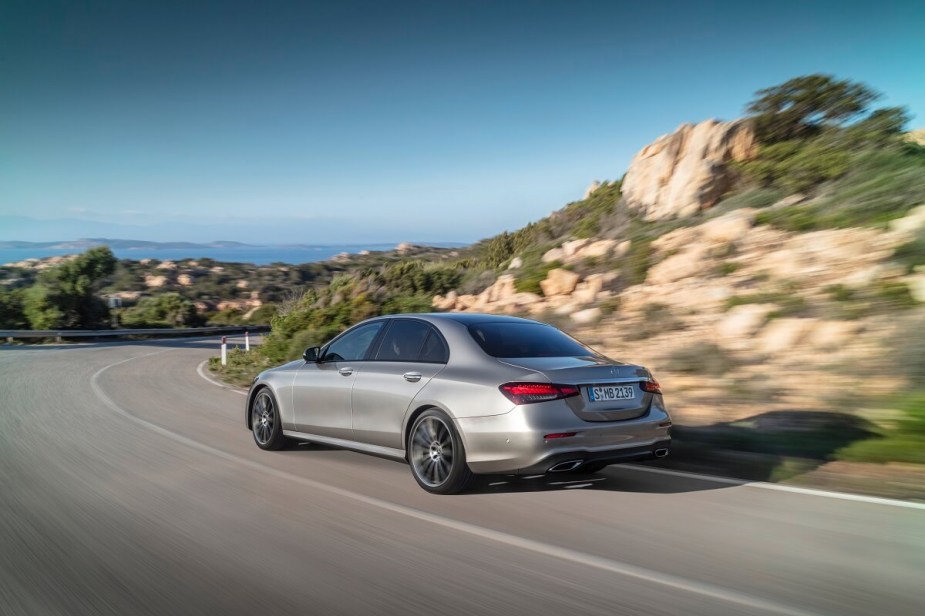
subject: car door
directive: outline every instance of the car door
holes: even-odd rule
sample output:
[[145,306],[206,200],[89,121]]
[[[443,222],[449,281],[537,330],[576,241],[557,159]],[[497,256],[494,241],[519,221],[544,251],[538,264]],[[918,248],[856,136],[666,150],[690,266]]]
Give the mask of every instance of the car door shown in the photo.
[[384,321],[376,321],[357,326],[336,338],[323,350],[320,360],[316,363],[308,362],[297,371],[293,386],[293,403],[295,428],[298,432],[352,440],[351,390],[372,344],[384,325]]
[[382,335],[376,351],[371,361],[365,363],[363,371],[356,376],[352,394],[354,438],[359,442],[403,450],[402,422],[412,402],[422,388],[445,367],[448,357],[448,348],[443,338],[434,327],[423,321],[415,319],[392,319],[387,330]]

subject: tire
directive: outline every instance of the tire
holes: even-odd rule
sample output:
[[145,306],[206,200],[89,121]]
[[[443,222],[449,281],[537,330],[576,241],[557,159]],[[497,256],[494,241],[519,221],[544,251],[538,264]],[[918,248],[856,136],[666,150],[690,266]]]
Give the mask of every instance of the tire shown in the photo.
[[407,445],[407,454],[413,477],[424,490],[436,494],[455,494],[463,491],[470,485],[473,475],[467,464],[464,447],[452,421],[441,411],[431,409],[421,414],[415,421],[409,433]]
[[273,394],[268,388],[262,388],[254,397],[251,404],[249,415],[252,435],[257,446],[264,450],[280,450],[286,448],[290,442],[282,433],[281,419],[279,412],[279,407]]

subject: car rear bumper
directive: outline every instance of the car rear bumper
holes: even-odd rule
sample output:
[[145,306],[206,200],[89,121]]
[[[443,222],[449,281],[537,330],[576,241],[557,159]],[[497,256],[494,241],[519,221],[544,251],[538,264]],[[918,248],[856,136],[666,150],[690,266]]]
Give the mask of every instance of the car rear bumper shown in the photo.
[[531,467],[518,469],[516,473],[530,475],[552,472],[563,471],[580,471],[583,466],[596,463],[603,463],[612,464],[647,460],[668,455],[671,439],[665,439],[649,445],[629,447],[600,451],[578,451],[557,453],[542,459]]
[[[515,407],[510,413],[485,417],[458,418],[456,422],[465,445],[468,465],[475,474],[544,474],[563,462],[580,461],[582,465],[591,462],[606,462],[615,463],[651,459],[670,447],[670,418],[659,395],[642,417],[623,421],[591,422],[579,420],[561,400]],[[575,434],[554,439],[549,435]]]

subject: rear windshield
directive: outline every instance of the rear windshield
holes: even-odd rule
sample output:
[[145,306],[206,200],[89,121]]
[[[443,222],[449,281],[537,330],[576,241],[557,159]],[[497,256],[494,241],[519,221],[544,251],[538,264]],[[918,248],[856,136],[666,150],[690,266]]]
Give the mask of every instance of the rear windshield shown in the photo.
[[469,326],[469,332],[475,340],[488,355],[501,358],[552,357],[578,357],[596,355],[596,353],[554,327],[538,323],[484,323]]

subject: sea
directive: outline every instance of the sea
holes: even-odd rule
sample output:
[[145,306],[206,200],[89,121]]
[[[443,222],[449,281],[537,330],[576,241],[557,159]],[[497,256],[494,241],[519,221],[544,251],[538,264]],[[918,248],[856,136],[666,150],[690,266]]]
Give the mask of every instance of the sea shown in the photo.
[[[257,265],[264,265],[272,263],[296,264],[323,261],[345,252],[354,254],[364,251],[381,251],[392,250],[396,247],[396,243],[382,244],[337,245],[323,246],[245,246],[178,248],[159,248],[155,247],[135,248],[112,248],[114,255],[120,259],[139,260],[149,258],[163,261],[168,260],[197,259],[209,258],[217,261],[249,263]],[[0,264],[14,263],[31,258],[41,258],[74,254],[83,250],[31,247],[33,248],[0,248]],[[451,242],[450,244],[428,244],[437,247],[453,248],[462,246]]]

